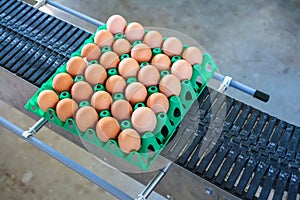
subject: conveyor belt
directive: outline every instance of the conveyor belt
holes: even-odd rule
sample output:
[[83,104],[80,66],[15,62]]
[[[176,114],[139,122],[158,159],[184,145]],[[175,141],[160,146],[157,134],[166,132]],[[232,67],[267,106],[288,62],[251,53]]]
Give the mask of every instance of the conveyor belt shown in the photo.
[[[190,112],[182,121],[184,131],[175,137],[163,152],[164,156],[176,160],[176,163],[223,189],[228,191],[237,196],[244,199],[267,199],[272,189],[273,199],[282,199],[284,195],[289,199],[295,199],[299,198],[299,187],[300,147],[299,142],[300,132],[300,128],[285,122],[213,90],[206,89],[193,106]],[[215,131],[221,135],[212,150],[203,158],[199,154],[202,139],[206,135],[211,134]],[[226,109],[226,114],[224,122],[220,122],[217,118],[221,111],[214,113],[211,112],[213,108],[216,110]],[[198,129],[196,130],[195,124],[198,124]],[[187,133],[192,131],[194,134]]]
[[13,0],[9,1],[1,1],[0,36],[0,65],[5,68],[35,85],[39,87],[54,73],[57,68],[67,61],[70,55],[82,45],[83,41],[91,35],[83,30],[70,24],[38,10],[22,2]]
[[[184,130],[175,136],[163,152],[163,156],[176,161],[176,163],[221,188],[241,198],[252,199],[265,199],[269,197],[276,199],[282,199],[284,195],[289,199],[299,199],[299,187],[300,147],[299,142],[300,128],[269,115],[227,96],[206,88],[183,121],[179,130]],[[11,0],[1,0],[0,5],[0,66],[5,68],[20,77],[39,87],[52,75],[59,66],[66,62],[72,52],[76,50],[90,34],[81,29],[40,11],[22,2]],[[204,136],[213,133],[221,134],[212,150],[203,158],[199,154],[202,140]],[[226,114],[224,120],[220,116],[222,111]]]

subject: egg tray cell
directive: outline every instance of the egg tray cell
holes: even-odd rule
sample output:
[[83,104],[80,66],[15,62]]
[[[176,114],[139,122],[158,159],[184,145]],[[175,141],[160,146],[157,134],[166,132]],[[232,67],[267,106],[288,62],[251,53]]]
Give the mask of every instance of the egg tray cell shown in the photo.
[[[24,107],[28,110],[63,128],[69,132],[78,136],[83,139],[100,148],[101,148],[143,170],[147,170],[153,163],[159,154],[167,144],[172,137],[177,127],[194,102],[198,97],[206,86],[208,82],[212,77],[217,68],[217,67],[210,55],[205,53],[201,64],[197,64],[193,65],[193,74],[190,80],[185,80],[181,81],[181,91],[179,96],[171,96],[169,99],[169,108],[167,113],[159,113],[156,115],[157,119],[157,124],[155,130],[152,132],[146,132],[141,137],[141,148],[137,151],[133,151],[128,154],[122,152],[116,140],[110,139],[106,143],[99,140],[95,130],[89,127],[85,133],[79,130],[74,119],[73,118],[69,118],[64,122],[59,119],[56,113],[55,109],[50,108],[45,112],[39,108],[37,101],[39,93],[45,90],[54,90],[52,85],[53,79],[58,73],[67,73],[66,63],[61,66],[57,70],[41,87],[27,102]],[[93,43],[95,32],[90,38],[86,39],[84,43],[76,52],[72,53],[71,57],[77,56],[81,56],[81,50],[83,46],[89,43]],[[70,94],[67,92],[62,92],[58,95],[60,100],[66,98],[70,98]],[[108,76],[113,75],[118,71],[116,70],[108,70],[107,72]],[[152,49],[152,54],[154,55],[162,51],[158,48]],[[94,91],[102,90],[106,89],[100,85],[94,87]],[[84,79],[84,77],[79,75],[74,78],[74,82]],[[110,47],[102,47],[101,52],[110,51]],[[179,56],[172,56],[172,62],[182,58]],[[120,60],[131,56],[124,54],[120,56]],[[79,107],[85,106],[89,102],[80,102]],[[98,28],[98,30],[106,29],[106,24]],[[107,114],[100,113],[100,118],[105,116]],[[98,61],[90,61],[89,65],[96,62]],[[147,64],[141,62],[141,66]],[[124,128],[121,123],[121,130]],[[185,45],[184,48],[189,47]],[[117,34],[115,37],[119,37]]]

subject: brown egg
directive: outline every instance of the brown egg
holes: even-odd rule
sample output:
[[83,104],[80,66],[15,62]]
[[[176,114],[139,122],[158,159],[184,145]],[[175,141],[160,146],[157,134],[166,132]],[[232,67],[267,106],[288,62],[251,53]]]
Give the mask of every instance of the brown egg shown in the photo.
[[107,21],[106,25],[108,30],[113,34],[119,33],[123,33],[127,23],[124,17],[123,17],[119,15],[112,15]]
[[140,69],[140,67],[138,63],[135,59],[131,58],[125,58],[119,63],[118,70],[119,74],[126,79],[130,77],[136,77]]
[[104,52],[100,58],[100,62],[99,60],[100,63],[105,69],[116,68],[120,60],[118,55],[114,52],[105,52],[105,54]]
[[71,88],[73,84],[73,79],[69,74],[65,73],[60,73],[56,75],[53,79],[52,85],[56,92],[57,91],[59,93],[65,91],[70,91]]
[[172,65],[171,69],[171,73],[175,75],[180,81],[187,79],[188,80],[192,77],[193,71],[192,67],[189,62],[188,62],[185,60],[179,60],[175,62]]
[[169,74],[165,76],[161,79],[161,80],[159,84],[159,88],[160,92],[164,94],[168,97],[174,95],[178,96],[180,93],[181,89],[181,85],[180,81],[175,75]]
[[83,81],[79,81],[79,82],[74,83],[71,89],[71,93],[72,99],[73,99],[78,102],[82,101],[83,100],[89,100],[92,94],[93,94],[93,90],[92,88],[87,82]]
[[134,46],[131,51],[131,57],[138,61],[139,62],[149,62],[152,56],[152,54],[151,50],[147,45],[143,44],[138,44]]
[[162,44],[163,40],[163,36],[157,31],[149,31],[144,37],[144,38],[143,42],[151,48],[160,48]]
[[106,82],[106,89],[109,93],[113,95],[113,94],[118,93],[123,93],[125,90],[126,86],[126,82],[124,78],[118,75],[114,75],[110,77],[109,77]]
[[95,34],[94,41],[97,45],[101,48],[105,46],[111,46],[114,41],[114,37],[112,33],[110,31],[106,30],[101,30],[99,31]]
[[126,39],[132,43],[137,40],[142,40],[144,35],[145,31],[144,27],[139,23],[137,22],[130,22],[132,23],[128,24],[125,30],[125,35]]
[[138,74],[138,81],[143,84],[147,87],[151,86],[152,85],[157,85],[159,82],[160,78],[160,74],[158,70],[153,66],[152,65],[148,65],[141,68]]
[[94,128],[98,120],[98,115],[97,111],[93,108],[89,106],[84,106],[77,111],[75,119],[78,129],[83,132],[86,132],[88,128]]
[[119,134],[118,139],[118,143],[120,148],[124,153],[128,154],[132,151],[137,151],[140,149],[141,145],[141,139],[139,134],[133,129],[125,129]]
[[146,100],[147,96],[147,91],[145,86],[141,83],[137,82],[133,82],[128,85],[125,90],[125,98],[133,105],[139,102],[144,102]]
[[77,76],[75,75],[83,74],[86,68],[87,68],[87,64],[85,60],[82,58],[78,56],[73,56],[75,57],[70,58],[68,62],[67,63],[67,72],[73,77]]
[[126,119],[130,119],[132,111],[133,111],[132,107],[128,101],[124,100],[120,99],[122,100],[118,100],[112,103],[111,108],[111,113],[113,117],[120,121],[122,121]]
[[109,110],[112,103],[112,98],[110,94],[108,92],[104,91],[98,91],[94,93],[91,98],[91,103],[92,107],[94,107],[99,113],[102,110]]
[[151,95],[150,95],[147,100],[147,107],[151,108],[154,112],[156,114],[163,112],[166,113],[168,111],[169,107],[169,101],[167,97],[164,94],[160,93],[155,93]]
[[78,106],[76,102],[72,99],[67,98],[59,101],[56,107],[56,112],[59,119],[64,122],[68,119],[67,118],[73,117],[77,110],[78,110]]
[[182,57],[186,60],[192,65],[197,64],[201,64],[202,62],[203,57],[202,53],[199,48],[193,47],[189,47],[183,52]]
[[115,118],[111,117],[104,117],[99,120],[96,126],[96,132],[98,137],[101,141],[106,142],[110,139],[116,139],[120,131],[120,126],[118,122]]
[[138,107],[132,114],[131,120],[132,124],[132,125],[139,133],[143,133],[148,131],[152,132],[155,128],[157,123],[157,119],[155,114],[150,108],[146,107]]
[[163,53],[169,56],[170,57],[177,55],[181,55],[182,50],[183,46],[181,41],[178,38],[174,37],[171,37],[167,38],[164,42],[162,47]]
[[166,70],[170,70],[171,62],[170,58],[167,55],[163,54],[158,54],[154,56],[151,61],[151,64],[156,67],[159,71]]
[[85,77],[86,81],[93,85],[98,84],[98,83],[103,84],[107,78],[107,73],[105,69],[101,65],[97,64],[91,64],[93,65],[89,65],[85,72]]
[[82,48],[81,53],[82,57],[87,59],[88,61],[93,60],[98,60],[101,54],[101,50],[100,49],[97,45],[92,43],[89,43],[87,44]]
[[120,57],[123,53],[124,54],[130,53],[131,47],[131,45],[128,40],[122,38],[115,40],[112,47],[113,51],[119,55]]
[[59,98],[57,94],[54,91],[50,90],[43,90],[38,96],[37,102],[40,109],[46,112],[48,108],[55,108],[56,105],[59,100]]

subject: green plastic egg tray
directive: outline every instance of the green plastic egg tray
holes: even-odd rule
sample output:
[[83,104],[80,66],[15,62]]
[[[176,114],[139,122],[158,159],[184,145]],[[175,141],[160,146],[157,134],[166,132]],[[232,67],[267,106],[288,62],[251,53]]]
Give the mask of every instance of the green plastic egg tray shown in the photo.
[[[83,139],[100,148],[101,148],[143,170],[147,170],[155,160],[164,147],[165,147],[183,118],[190,108],[193,103],[198,97],[206,86],[208,82],[212,77],[217,68],[210,55],[208,54],[203,54],[203,59],[202,63],[193,65],[193,74],[190,80],[185,80],[181,81],[181,92],[179,96],[171,96],[169,99],[169,110],[165,113],[157,113],[157,126],[153,132],[147,132],[141,135],[141,148],[137,151],[132,151],[131,153],[127,154],[120,150],[117,140],[111,139],[105,143],[98,139],[95,129],[90,128],[84,133],[77,128],[75,120],[72,118],[68,118],[64,123],[57,117],[55,109],[50,108],[45,112],[40,109],[37,102],[38,95],[44,90],[53,90],[52,83],[54,77],[60,73],[67,73],[66,67],[66,63],[58,68],[51,78],[44,83],[41,87],[29,100],[26,104],[24,108],[39,116],[45,118],[51,122],[63,128],[72,134],[76,135]],[[93,43],[95,34],[95,32],[91,37],[87,39],[77,52],[72,53],[71,57],[76,56],[81,56],[81,50],[84,45],[89,43]],[[70,93],[66,92],[58,93],[59,99],[70,98]],[[94,91],[105,90],[104,86],[100,84],[94,86]],[[109,69],[106,73],[110,76],[118,73],[116,69]],[[120,123],[121,130],[130,127],[130,121],[127,123]],[[148,87],[148,95],[154,92],[157,92],[157,87]],[[100,118],[102,117],[109,116],[109,111],[104,111],[99,113]],[[152,54],[155,55],[163,51],[159,48],[152,49]],[[84,80],[84,76],[80,75],[74,78],[74,82]],[[81,101],[79,107],[89,105],[89,101]],[[173,56],[171,59],[172,63],[180,59],[180,56]],[[111,50],[110,47],[104,47],[101,49],[102,53]],[[131,56],[127,54],[120,55],[120,60]],[[119,93],[119,96],[113,96],[114,101],[115,100],[123,97]],[[99,27],[97,31],[102,29],[106,29],[106,25],[104,25]],[[137,80],[128,78],[127,84]],[[161,77],[169,73],[166,71],[162,71]],[[121,35],[115,34],[115,39],[123,36]],[[97,63],[97,61],[90,61],[89,65],[93,63]],[[148,63],[141,63],[141,67],[147,64]],[[140,104],[133,107],[144,106]],[[201,83],[198,82],[200,76],[201,80]],[[184,45],[184,49],[189,46]]]

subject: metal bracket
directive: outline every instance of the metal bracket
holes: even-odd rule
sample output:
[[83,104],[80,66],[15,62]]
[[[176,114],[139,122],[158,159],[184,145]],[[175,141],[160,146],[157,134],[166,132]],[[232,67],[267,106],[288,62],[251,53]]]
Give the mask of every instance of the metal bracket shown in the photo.
[[47,0],[37,0],[37,3],[32,6],[36,8],[38,9],[43,6],[45,5]]
[[31,136],[33,136],[48,122],[47,119],[43,118],[42,118],[37,122],[30,128],[29,129],[29,130],[23,132],[22,135],[23,137],[27,138]]
[[135,200],[146,200],[148,198],[155,188],[163,178],[166,174],[168,170],[172,163],[173,162],[169,162],[165,168],[161,169],[155,177],[153,177],[153,178],[144,189],[142,193],[141,192]]
[[223,81],[220,85],[218,89],[219,92],[223,93],[227,90],[230,85],[231,80],[232,82],[232,77],[226,76],[225,77]]

